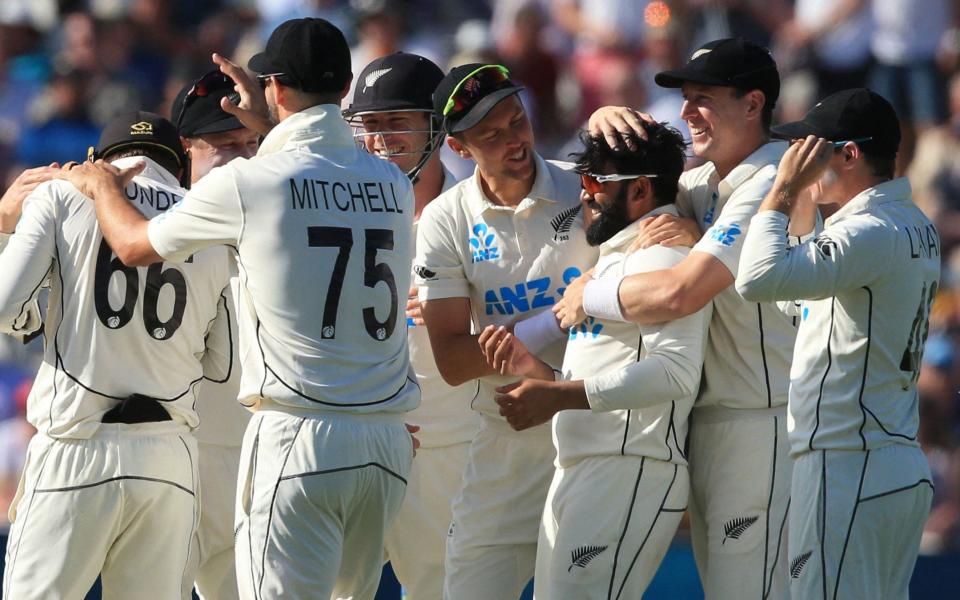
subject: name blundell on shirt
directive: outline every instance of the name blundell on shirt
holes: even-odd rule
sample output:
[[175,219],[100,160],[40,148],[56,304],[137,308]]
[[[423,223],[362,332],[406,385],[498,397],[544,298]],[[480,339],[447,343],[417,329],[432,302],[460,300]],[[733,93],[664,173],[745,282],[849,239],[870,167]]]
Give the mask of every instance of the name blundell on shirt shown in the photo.
[[132,181],[124,190],[125,197],[132,202],[137,201],[142,205],[146,204],[154,208],[158,211],[165,211],[182,199],[182,196],[165,189],[143,187]]
[[316,179],[300,179],[290,178],[291,207],[295,210],[317,209],[338,210],[342,212],[393,213],[404,213],[399,207],[393,183],[388,182],[386,187],[381,181],[353,182],[328,181]]

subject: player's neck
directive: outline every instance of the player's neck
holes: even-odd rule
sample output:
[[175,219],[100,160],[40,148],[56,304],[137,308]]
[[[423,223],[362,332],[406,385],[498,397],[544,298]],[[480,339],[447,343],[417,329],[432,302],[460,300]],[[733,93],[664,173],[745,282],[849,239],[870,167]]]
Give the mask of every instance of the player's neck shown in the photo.
[[718,177],[722,180],[736,167],[769,141],[769,137],[765,133],[755,132],[755,135],[750,135],[741,139],[736,149],[719,158],[712,161],[716,170]]
[[535,174],[528,178],[524,179],[490,176],[480,172],[479,177],[481,188],[485,196],[496,205],[515,207],[526,197],[528,196],[534,185],[536,176]]
[[414,185],[415,201],[415,219],[419,219],[422,211],[428,203],[434,199],[441,193],[444,181],[444,175],[442,165],[438,156],[434,155],[420,172],[418,182]]

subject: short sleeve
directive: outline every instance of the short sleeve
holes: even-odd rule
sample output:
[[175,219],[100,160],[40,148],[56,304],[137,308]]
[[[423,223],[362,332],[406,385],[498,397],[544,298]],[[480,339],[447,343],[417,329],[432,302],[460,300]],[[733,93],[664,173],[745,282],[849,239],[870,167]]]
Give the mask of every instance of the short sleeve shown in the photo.
[[415,283],[419,288],[419,296],[422,301],[461,297],[470,297],[469,286],[463,262],[463,256],[458,250],[454,234],[457,229],[451,216],[442,209],[444,205],[432,204],[425,209],[418,224],[416,256],[414,262]]

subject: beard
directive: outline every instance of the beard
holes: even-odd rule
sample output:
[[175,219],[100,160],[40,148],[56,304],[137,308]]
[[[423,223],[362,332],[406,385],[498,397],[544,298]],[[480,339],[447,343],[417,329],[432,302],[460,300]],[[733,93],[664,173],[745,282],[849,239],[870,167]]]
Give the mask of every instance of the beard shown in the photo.
[[591,246],[597,246],[607,241],[631,223],[627,215],[626,203],[628,186],[623,184],[620,190],[608,206],[599,205],[600,212],[586,230],[586,239]]

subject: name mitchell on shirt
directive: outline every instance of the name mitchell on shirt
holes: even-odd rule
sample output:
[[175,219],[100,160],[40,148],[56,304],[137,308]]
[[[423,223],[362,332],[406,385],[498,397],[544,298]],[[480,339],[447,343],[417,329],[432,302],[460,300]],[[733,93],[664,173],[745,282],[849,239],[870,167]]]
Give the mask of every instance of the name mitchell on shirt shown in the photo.
[[388,196],[382,181],[353,183],[336,181],[333,182],[315,179],[301,179],[289,178],[292,208],[296,210],[324,208],[331,211],[331,200],[335,208],[343,212],[349,211],[358,212],[358,200],[361,204],[360,211],[371,213],[385,212],[402,214],[403,210],[399,208],[393,183],[388,183],[390,193]]

